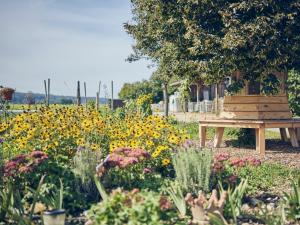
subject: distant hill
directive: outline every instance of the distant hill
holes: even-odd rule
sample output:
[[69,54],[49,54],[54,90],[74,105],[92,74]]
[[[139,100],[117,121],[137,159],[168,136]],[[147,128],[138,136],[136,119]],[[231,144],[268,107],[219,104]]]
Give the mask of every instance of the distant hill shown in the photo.
[[[76,97],[72,96],[54,95],[50,95],[50,103],[53,104],[59,104],[68,102],[71,103],[71,100],[74,104],[76,101]],[[12,103],[18,104],[22,104],[26,103],[26,95],[27,97],[29,93],[17,92],[15,92],[13,98]],[[45,96],[44,94],[34,93],[30,93],[36,104],[37,103],[43,103],[45,100]],[[100,104],[105,104],[105,98],[100,98]],[[95,97],[87,97],[87,101],[93,100],[94,101],[95,101]],[[85,98],[83,97],[81,97],[81,102],[84,103],[85,103]]]

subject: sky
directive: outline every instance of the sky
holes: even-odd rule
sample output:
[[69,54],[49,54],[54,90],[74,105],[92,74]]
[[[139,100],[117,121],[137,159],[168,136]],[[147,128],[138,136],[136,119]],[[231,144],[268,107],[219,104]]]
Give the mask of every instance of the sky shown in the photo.
[[[29,92],[44,93],[43,79],[51,78],[51,93],[61,95],[76,95],[77,80],[87,83],[87,96],[95,96],[99,81],[106,85],[110,94],[110,81],[114,81],[115,96],[125,82],[132,82],[149,78],[153,70],[147,67],[151,62],[141,61],[131,63],[124,61],[132,52],[131,46],[135,41],[123,30],[123,23],[131,20],[131,9],[130,0],[4,0],[0,0],[0,85],[12,87],[20,92]],[[104,96],[103,90],[99,95]]]

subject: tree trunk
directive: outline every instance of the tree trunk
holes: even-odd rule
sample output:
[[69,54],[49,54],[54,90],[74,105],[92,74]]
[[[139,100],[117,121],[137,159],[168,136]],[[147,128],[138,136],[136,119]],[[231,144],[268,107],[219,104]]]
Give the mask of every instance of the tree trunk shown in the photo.
[[169,112],[169,101],[168,90],[167,83],[165,83],[163,84],[163,88],[164,104],[164,115],[167,116],[168,116]]

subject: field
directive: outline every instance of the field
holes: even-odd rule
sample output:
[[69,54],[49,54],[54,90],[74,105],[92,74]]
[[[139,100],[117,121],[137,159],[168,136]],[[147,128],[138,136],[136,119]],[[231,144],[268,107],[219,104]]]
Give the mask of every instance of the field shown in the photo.
[[[9,120],[2,118],[0,127],[1,141],[1,162],[0,221],[4,224],[40,224],[43,213],[48,210],[64,208],[68,216],[67,224],[127,224],[130,220],[130,224],[187,224],[191,222],[197,225],[201,221],[208,221],[212,224],[235,224],[244,222],[250,224],[282,224],[283,220],[291,224],[297,224],[298,196],[300,185],[297,180],[300,174],[297,164],[286,163],[267,151],[267,159],[262,159],[251,150],[253,146],[250,133],[244,140],[245,133],[236,129],[228,129],[225,133],[225,142],[221,149],[199,149],[198,144],[198,125],[194,123],[182,123],[169,118],[151,115],[149,95],[142,97],[113,112],[104,106],[98,111],[92,108],[58,106],[40,107],[33,111],[11,116]],[[279,133],[272,131],[267,131],[267,139],[279,139]],[[278,140],[269,142],[273,145],[287,147]],[[210,197],[213,202],[214,212],[207,202]],[[213,130],[208,130],[209,138],[213,138]],[[202,211],[194,211],[199,206]]]

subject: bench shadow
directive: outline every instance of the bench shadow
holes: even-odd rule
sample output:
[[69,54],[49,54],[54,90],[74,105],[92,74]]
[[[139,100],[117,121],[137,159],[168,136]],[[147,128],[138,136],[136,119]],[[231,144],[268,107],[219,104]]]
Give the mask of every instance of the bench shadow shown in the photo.
[[[267,139],[266,142],[266,151],[274,153],[300,153],[300,147],[292,147],[291,143],[282,141],[279,139]],[[246,149],[250,151],[255,151],[255,144],[251,145],[245,145],[241,144],[238,140],[226,140],[224,142],[227,148],[228,147],[239,148]]]

